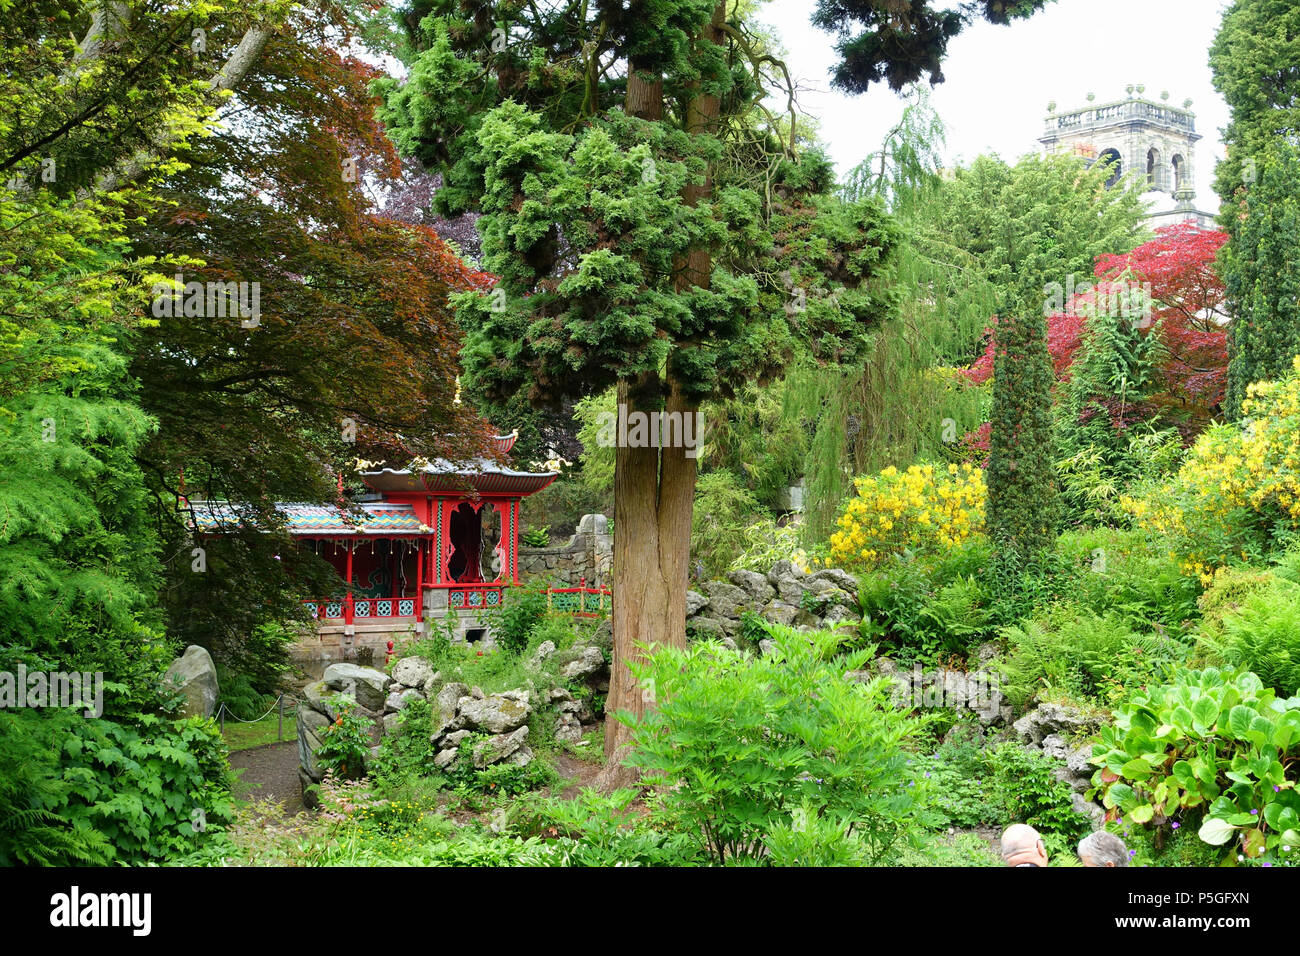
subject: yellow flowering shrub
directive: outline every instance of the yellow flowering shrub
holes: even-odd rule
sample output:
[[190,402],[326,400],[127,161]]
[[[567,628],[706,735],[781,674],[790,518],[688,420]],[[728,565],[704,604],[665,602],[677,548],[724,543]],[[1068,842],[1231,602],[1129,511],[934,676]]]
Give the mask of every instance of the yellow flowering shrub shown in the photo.
[[1216,570],[1236,562],[1258,560],[1274,545],[1279,535],[1300,530],[1300,357],[1295,358],[1293,371],[1277,381],[1249,385],[1243,407],[1243,423],[1214,426],[1200,436],[1175,478],[1149,495],[1124,498],[1122,504],[1137,526],[1162,536],[1185,574],[1196,577],[1206,586],[1213,582]]
[[914,465],[901,472],[891,465],[876,476],[855,479],[856,495],[849,500],[830,539],[831,551],[827,564],[845,568],[874,566],[889,556],[906,551],[929,552],[955,547],[984,532],[986,491],[983,472],[969,464],[941,466]]

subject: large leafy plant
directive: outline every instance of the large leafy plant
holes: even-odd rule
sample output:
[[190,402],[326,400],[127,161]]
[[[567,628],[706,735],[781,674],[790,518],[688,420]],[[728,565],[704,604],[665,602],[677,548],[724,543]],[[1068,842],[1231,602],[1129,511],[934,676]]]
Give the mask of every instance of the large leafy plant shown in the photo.
[[[839,656],[841,636],[825,632],[804,634],[773,624],[774,653],[759,658],[706,641],[684,649],[664,649],[632,667],[643,690],[658,706],[640,718],[619,714],[633,730],[634,762],[646,770],[646,781],[668,786],[661,803],[672,822],[704,842],[702,849],[720,863],[765,859],[774,851],[787,863],[798,846],[817,845],[817,860],[848,858],[874,863],[885,861],[920,809],[904,748],[923,722],[891,708],[884,679],[861,684],[844,679],[845,672],[861,669],[871,657],[871,648]],[[842,855],[827,845],[827,832],[836,831],[845,847]]]
[[1211,668],[1185,673],[1172,682],[1135,696],[1115,713],[1115,724],[1101,729],[1091,761],[1099,767],[1092,780],[1112,820],[1122,815],[1132,824],[1174,828],[1198,820],[1201,840],[1217,846],[1235,842],[1245,857],[1258,858],[1282,848],[1300,845],[1300,794],[1296,789],[1300,766],[1300,696],[1281,700],[1252,673]]

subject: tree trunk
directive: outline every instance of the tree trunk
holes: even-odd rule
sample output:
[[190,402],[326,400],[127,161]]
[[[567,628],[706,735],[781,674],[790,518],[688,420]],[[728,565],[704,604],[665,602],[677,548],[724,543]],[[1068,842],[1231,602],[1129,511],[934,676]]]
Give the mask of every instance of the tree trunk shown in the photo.
[[[606,712],[605,754],[608,763],[596,784],[606,790],[635,781],[636,771],[623,765],[632,732],[612,715],[624,712],[640,717],[654,704],[656,688],[640,686],[628,665],[658,646],[685,647],[685,610],[696,461],[685,447],[627,448],[616,447],[613,621],[613,660]],[[663,81],[630,64],[626,107],[630,114],[655,121],[663,116]],[[676,288],[708,287],[712,264],[708,249],[691,249],[677,267]],[[689,133],[715,132],[721,107],[717,96],[696,95],[688,104],[686,122]],[[668,372],[666,413],[692,419],[693,435],[701,434],[697,403],[686,401],[680,384]],[[618,389],[619,417],[635,411],[654,412],[659,408],[637,408],[647,394],[655,394],[654,383],[644,378],[633,387],[622,381]],[[708,42],[721,43],[726,2],[719,0],[702,34]],[[683,196],[691,206],[712,192],[711,174],[702,185],[687,186]]]

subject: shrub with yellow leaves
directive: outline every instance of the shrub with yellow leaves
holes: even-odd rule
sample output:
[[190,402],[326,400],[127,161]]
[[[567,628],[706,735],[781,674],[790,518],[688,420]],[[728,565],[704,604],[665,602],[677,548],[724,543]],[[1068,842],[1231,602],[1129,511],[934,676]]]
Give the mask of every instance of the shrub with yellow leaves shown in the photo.
[[1292,371],[1278,381],[1248,385],[1241,423],[1216,425],[1201,435],[1174,479],[1149,493],[1123,499],[1123,506],[1138,527],[1162,536],[1184,572],[1209,586],[1217,569],[1236,563],[1258,560],[1277,545],[1279,536],[1300,531],[1300,359],[1295,358]]
[[940,466],[927,464],[909,466],[904,472],[890,465],[874,477],[867,476],[855,479],[856,495],[849,500],[830,539],[831,553],[826,564],[844,568],[869,568],[906,549],[918,554],[956,547],[984,533],[986,490],[983,472],[969,464]]

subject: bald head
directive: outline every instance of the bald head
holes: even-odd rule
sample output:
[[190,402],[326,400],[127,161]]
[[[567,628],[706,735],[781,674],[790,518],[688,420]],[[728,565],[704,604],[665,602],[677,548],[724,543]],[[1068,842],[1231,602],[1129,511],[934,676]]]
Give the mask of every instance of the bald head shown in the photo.
[[1031,865],[1042,867],[1047,865],[1046,851],[1039,833],[1032,827],[1025,824],[1013,824],[1006,829],[1001,838],[1001,855],[1005,864],[1011,866]]

